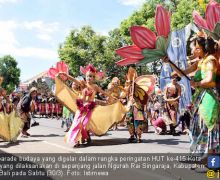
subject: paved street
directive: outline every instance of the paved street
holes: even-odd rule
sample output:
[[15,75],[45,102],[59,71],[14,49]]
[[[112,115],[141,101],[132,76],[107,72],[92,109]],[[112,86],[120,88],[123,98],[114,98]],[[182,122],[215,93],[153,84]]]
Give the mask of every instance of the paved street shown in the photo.
[[35,119],[41,124],[35,127],[31,127],[29,131],[31,137],[27,138],[19,137],[17,143],[10,144],[2,141],[0,141],[0,150],[10,153],[187,153],[189,144],[187,135],[176,136],[166,135],[158,135],[154,134],[152,126],[150,128],[149,133],[143,133],[143,143],[128,143],[128,139],[129,135],[128,131],[123,127],[119,127],[119,130],[114,131],[110,131],[104,136],[100,137],[92,136],[92,142],[91,146],[86,146],[79,148],[73,148],[73,145],[64,143],[65,129],[61,128],[61,120],[40,118]]
[[[61,120],[53,119],[38,118],[37,121],[41,125],[34,127],[29,131],[32,137],[26,138],[19,137],[17,143],[10,144],[2,141],[0,141],[0,152],[6,152],[11,154],[20,153],[187,153],[189,144],[187,135],[178,136],[164,135],[158,135],[154,134],[153,129],[150,125],[150,132],[143,135],[143,143],[133,143],[129,144],[128,141],[129,134],[126,128],[121,127],[116,131],[110,131],[104,136],[100,137],[92,136],[92,142],[91,146],[85,146],[81,148],[73,148],[73,145],[64,143],[64,136],[65,134],[64,129],[61,128]],[[198,180],[206,179],[206,174],[198,174],[193,171],[189,169],[176,169],[160,170],[153,171],[150,169],[138,169],[134,168],[129,170],[125,169],[122,169],[116,173],[112,173],[111,176],[106,177],[106,179],[131,179],[131,177],[142,180],[143,179],[161,180],[192,179]],[[82,180],[92,179],[103,179],[103,177],[93,176],[95,177],[87,177],[83,176],[79,178]],[[51,179],[60,180],[59,176]],[[73,179],[70,177],[65,177],[64,179]]]

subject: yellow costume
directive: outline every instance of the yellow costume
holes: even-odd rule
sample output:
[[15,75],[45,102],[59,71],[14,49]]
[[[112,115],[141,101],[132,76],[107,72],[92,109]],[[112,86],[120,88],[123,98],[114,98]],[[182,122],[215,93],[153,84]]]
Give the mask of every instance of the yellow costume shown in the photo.
[[[122,104],[119,100],[114,103],[113,104],[104,106],[98,105],[94,108],[91,116],[91,120],[89,122],[87,126],[87,130],[89,130],[98,136],[104,135],[109,129],[112,125],[121,121],[125,115],[127,111],[126,107],[122,105]],[[55,80],[56,84],[56,90],[55,94],[58,99],[67,107],[72,111],[76,113],[77,109],[76,101],[78,97],[78,94],[73,91],[58,77],[57,76]]]
[[14,110],[12,112],[8,114],[3,112],[0,112],[0,138],[1,138],[6,141],[12,142],[16,141],[17,138],[21,131],[24,124],[24,123],[21,118],[18,117]]

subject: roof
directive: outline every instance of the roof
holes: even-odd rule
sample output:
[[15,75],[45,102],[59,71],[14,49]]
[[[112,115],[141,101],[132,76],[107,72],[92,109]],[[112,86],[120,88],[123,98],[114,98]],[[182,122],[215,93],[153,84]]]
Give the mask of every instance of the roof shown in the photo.
[[45,71],[41,73],[21,83],[24,84],[30,84],[31,82],[35,81],[40,78],[47,77],[47,71]]

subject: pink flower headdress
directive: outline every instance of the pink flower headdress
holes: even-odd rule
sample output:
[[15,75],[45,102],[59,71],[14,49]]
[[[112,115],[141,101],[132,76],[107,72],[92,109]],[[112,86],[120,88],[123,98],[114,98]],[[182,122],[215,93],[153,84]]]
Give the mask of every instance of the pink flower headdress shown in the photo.
[[[48,73],[48,75],[51,79],[55,79],[56,75],[57,75],[61,72],[63,72],[67,74],[69,73],[69,69],[67,64],[66,64],[62,61],[56,63],[56,68],[53,68],[53,67],[49,69],[47,75]],[[67,80],[67,77],[63,76],[61,76],[61,77],[64,81]]]
[[102,72],[98,72],[95,67],[90,64],[88,64],[84,69],[81,65],[80,68],[80,72],[85,75],[87,72],[91,72],[95,74],[95,78],[96,80],[100,80],[104,78],[104,73]]

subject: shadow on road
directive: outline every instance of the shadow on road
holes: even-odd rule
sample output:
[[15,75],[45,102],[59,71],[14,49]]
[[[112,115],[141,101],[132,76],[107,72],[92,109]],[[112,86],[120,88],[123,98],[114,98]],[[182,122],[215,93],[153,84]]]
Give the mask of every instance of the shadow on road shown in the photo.
[[[19,140],[15,142],[9,142],[1,141],[0,143],[0,149],[1,148],[9,148],[10,147],[19,145],[20,143],[33,142],[38,142],[43,140],[30,140],[26,139],[28,140]],[[1,144],[1,143],[5,143],[3,144]],[[1,150],[0,152],[1,154]]]
[[155,143],[169,145],[178,145],[180,143],[188,143],[188,141],[182,141],[178,139],[173,139],[169,138],[171,139],[144,139],[143,142],[146,143]]
[[[129,144],[128,138],[117,138],[112,139],[99,139],[101,140],[97,139],[91,141],[93,142],[89,145],[91,146],[109,146],[116,145]],[[180,143],[188,143],[188,141],[182,141],[178,139],[158,139],[160,140],[156,139],[142,139],[142,143],[154,143],[168,145],[178,145]],[[137,142],[132,142],[135,143]]]
[[31,135],[31,137],[63,137],[64,135],[50,134],[46,135]]
[[98,139],[92,140],[92,144],[91,142],[90,146],[109,146],[116,145],[129,144],[128,139],[129,138],[119,138],[115,139],[104,139],[96,140]]

